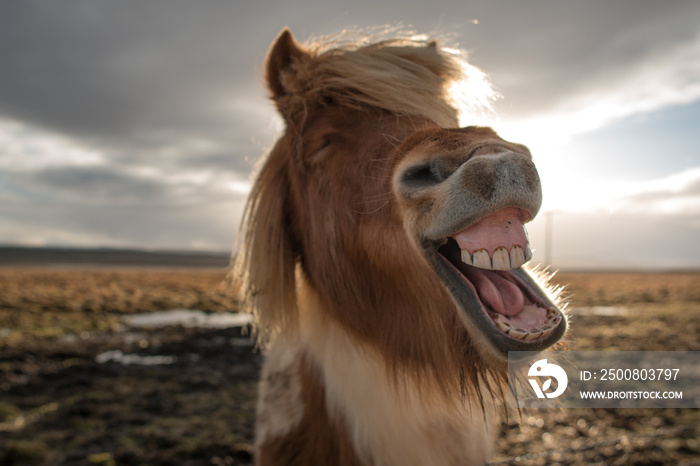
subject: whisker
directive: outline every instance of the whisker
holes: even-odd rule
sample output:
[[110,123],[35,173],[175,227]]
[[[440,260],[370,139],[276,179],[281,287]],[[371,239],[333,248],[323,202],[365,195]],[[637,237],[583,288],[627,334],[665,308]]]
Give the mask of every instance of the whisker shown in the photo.
[[377,212],[384,208],[389,202],[389,200],[387,200],[375,209],[370,211],[366,211],[352,210],[353,213],[356,213],[362,215],[369,215]]
[[384,193],[379,195],[369,196],[364,198],[365,201],[386,200],[390,200],[391,198],[391,193]]
[[407,116],[409,120],[409,121],[413,127],[414,131],[418,132],[418,129],[414,121],[413,120],[412,116],[407,112]]
[[402,141],[396,137],[385,133],[381,133],[387,142],[389,142],[394,149],[398,149]]

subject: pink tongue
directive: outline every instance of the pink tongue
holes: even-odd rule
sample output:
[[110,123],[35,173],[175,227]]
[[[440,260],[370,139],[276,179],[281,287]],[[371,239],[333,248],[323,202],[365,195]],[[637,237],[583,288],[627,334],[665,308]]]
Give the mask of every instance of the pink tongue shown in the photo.
[[517,245],[524,249],[528,242],[523,223],[523,210],[511,207],[500,210],[482,219],[454,236],[461,249],[465,249],[472,253],[485,248],[491,256],[497,248],[504,247],[508,250]]
[[517,286],[508,280],[502,277],[499,273],[470,267],[465,275],[475,287],[482,302],[490,309],[506,316],[513,316],[519,313],[523,308],[525,299],[523,294]]

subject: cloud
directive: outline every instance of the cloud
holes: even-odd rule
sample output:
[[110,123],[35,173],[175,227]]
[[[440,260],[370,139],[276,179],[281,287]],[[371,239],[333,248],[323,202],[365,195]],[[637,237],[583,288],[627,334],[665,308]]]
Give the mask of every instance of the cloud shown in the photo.
[[[398,18],[421,32],[453,33],[462,47],[470,50],[473,63],[487,71],[504,98],[497,105],[503,135],[510,127],[539,154],[537,143],[555,133],[567,137],[633,114],[699,98],[698,79],[700,52],[697,31],[700,2],[676,0],[672,8],[661,2],[562,2],[555,0],[469,3],[452,1],[404,4],[355,1],[352,11],[332,0],[297,3],[270,2],[193,2],[178,0],[139,2],[72,2],[68,5],[34,0],[0,3],[0,218],[0,236],[8,240],[72,244],[227,248],[235,231],[253,166],[282,128],[262,84],[262,63],[267,48],[281,27],[289,25],[301,41],[312,34],[331,33],[347,27],[393,23]],[[611,196],[628,196],[619,208],[631,211],[647,202],[658,207],[687,198],[664,189],[640,193],[623,182],[622,187],[604,186],[599,205]],[[565,189],[577,186],[571,179]]]
[[[510,119],[522,119],[536,114],[561,113],[564,108],[575,109],[597,101],[596,97],[613,90],[625,93],[647,85],[643,82],[647,76],[656,88],[655,93],[664,93],[664,87],[679,87],[688,75],[674,76],[675,70],[691,71],[697,84],[698,33],[695,19],[700,12],[700,5],[693,1],[674,2],[674,9],[656,2],[617,2],[613,4],[600,2],[565,2],[536,1],[509,4],[507,14],[503,8],[488,8],[480,20],[479,27],[468,29],[466,47],[474,47],[477,63],[490,73],[497,87],[505,97],[498,110]],[[688,68],[683,62],[689,58],[692,66]]]
[[663,178],[642,183],[634,183],[628,188],[630,192],[612,200],[608,210],[616,212],[634,212],[644,214],[695,216],[700,216],[700,166],[690,168]]
[[[371,5],[372,14],[362,13],[364,0],[348,13],[333,2],[297,5],[261,1],[254,4],[201,2],[195,7],[183,1],[110,3],[75,2],[69,7],[31,0],[3,4],[0,11],[0,55],[4,72],[0,76],[0,114],[99,144],[127,144],[156,146],[177,135],[249,146],[252,137],[269,143],[271,111],[261,83],[263,57],[276,32],[288,23],[302,39],[310,33],[332,32],[352,25],[368,26],[396,20],[396,5]],[[575,3],[537,0],[533,2],[488,3],[476,5],[442,3],[442,9],[452,12],[440,18],[441,5],[419,4],[401,10],[401,19],[420,30],[456,33],[461,46],[471,50],[474,61],[492,75],[493,81],[505,97],[499,111],[507,120],[562,110],[580,98],[587,102],[601,102],[600,89],[628,89],[629,80],[655,70],[667,70],[661,78],[673,88],[678,63],[697,63],[697,51],[684,51],[687,44],[697,42],[696,20],[700,11],[697,1],[677,1],[672,8],[658,2]]]
[[163,184],[143,177],[131,176],[99,165],[98,167],[54,167],[23,174],[15,173],[12,178],[25,186],[31,184],[36,187],[40,187],[48,193],[55,194],[59,193],[72,198],[82,199],[86,203],[133,203],[146,200],[160,199],[164,197],[165,191]]
[[234,95],[235,83],[254,81],[255,67],[241,67],[239,61],[245,49],[238,44],[236,30],[230,26],[235,13],[233,4],[213,9],[204,5],[192,8],[179,1],[143,4],[75,2],[69,7],[31,1],[2,5],[0,53],[5,71],[0,79],[0,111],[59,131],[84,137],[133,138],[159,130],[179,129],[223,124],[219,118]]
[[104,156],[97,151],[87,147],[63,135],[40,130],[19,122],[0,119],[0,168],[8,170],[30,170],[39,169],[49,166],[97,164],[104,162]]
[[93,166],[49,167],[36,171],[2,172],[0,179],[0,235],[6,241],[25,244],[46,245],[141,247],[160,249],[199,249],[223,251],[231,248],[238,221],[242,213],[242,201],[248,186],[246,182],[214,175],[183,177],[179,174],[169,178],[159,175],[132,172],[102,165]]
[[160,249],[185,249],[219,251],[231,251],[237,226],[237,220],[241,214],[240,198],[233,197],[225,202],[192,206],[156,205],[148,203],[134,205],[94,204],[62,200],[55,202],[51,200],[28,201],[26,197],[11,203],[0,202],[0,237],[21,244],[29,244],[38,246],[53,245],[83,247],[99,247],[103,246]]
[[7,191],[21,193],[34,200],[47,200],[71,202],[83,205],[142,205],[191,207],[197,205],[211,205],[228,201],[234,198],[239,199],[249,191],[250,183],[240,179],[232,173],[221,172],[211,169],[166,172],[154,167],[129,167],[104,164],[79,166],[51,166],[31,171],[21,171],[5,170],[0,177],[0,186]]
[[488,123],[498,128],[501,134],[513,140],[526,141],[545,157],[556,156],[555,152],[572,140],[575,136],[605,128],[617,122],[636,115],[650,113],[666,108],[688,104],[700,100],[700,34],[691,42],[677,45],[662,55],[651,57],[609,78],[606,83],[599,83],[584,94],[572,94],[556,108],[544,108],[540,111],[532,111],[531,115],[521,118],[498,118]]

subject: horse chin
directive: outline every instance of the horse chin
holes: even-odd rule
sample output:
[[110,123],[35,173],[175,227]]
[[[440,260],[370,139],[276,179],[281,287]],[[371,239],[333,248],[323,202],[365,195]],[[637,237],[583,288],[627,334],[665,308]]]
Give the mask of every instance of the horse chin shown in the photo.
[[[468,333],[475,343],[482,356],[505,363],[511,351],[543,351],[558,342],[566,332],[567,324],[566,317],[526,269],[522,266],[508,271],[486,271],[461,262],[459,247],[453,239],[447,238],[437,241],[424,241],[422,248],[429,263],[452,297]],[[515,296],[517,303],[506,308],[492,304],[500,299],[514,301],[506,295]]]

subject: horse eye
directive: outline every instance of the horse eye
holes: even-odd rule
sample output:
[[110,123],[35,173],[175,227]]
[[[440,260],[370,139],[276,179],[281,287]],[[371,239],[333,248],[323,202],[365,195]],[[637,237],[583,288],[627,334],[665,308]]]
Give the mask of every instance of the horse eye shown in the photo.
[[313,165],[318,163],[326,157],[330,151],[332,144],[332,139],[326,139],[323,143],[321,147],[316,151],[311,159],[311,164]]

